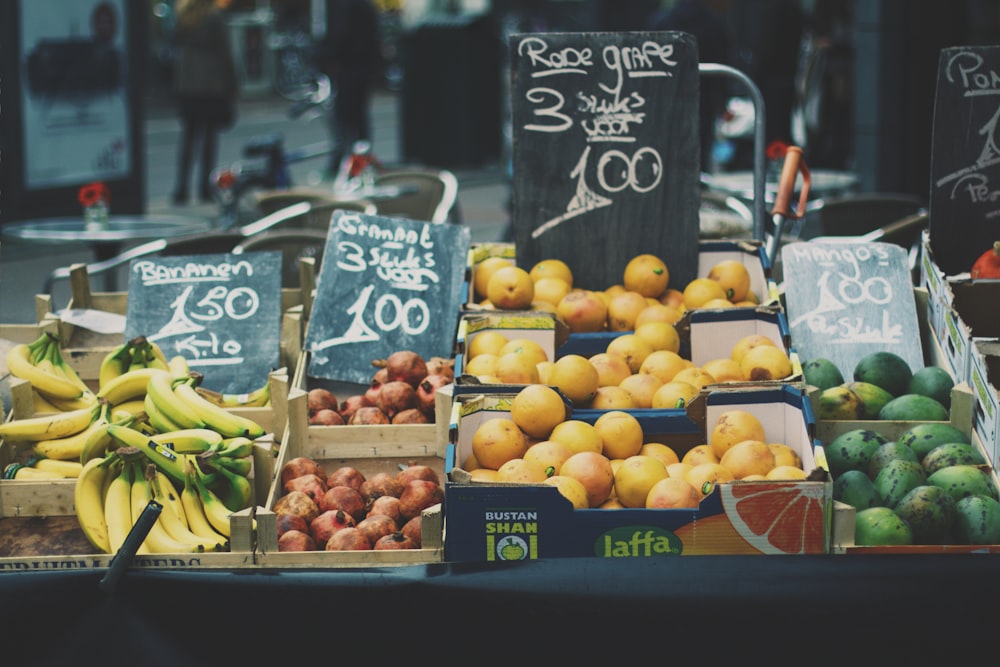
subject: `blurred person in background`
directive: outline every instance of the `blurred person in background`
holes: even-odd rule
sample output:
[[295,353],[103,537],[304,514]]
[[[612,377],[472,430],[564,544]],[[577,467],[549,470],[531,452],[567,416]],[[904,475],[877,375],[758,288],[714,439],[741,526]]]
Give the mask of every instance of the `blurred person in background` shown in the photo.
[[176,181],[172,198],[174,205],[183,205],[189,202],[189,189],[197,145],[200,141],[200,169],[197,176],[199,198],[203,202],[213,201],[210,175],[217,158],[220,132],[234,123],[239,87],[235,62],[231,48],[229,35],[222,13],[214,0],[178,0],[176,7],[176,30],[175,37],[177,53],[173,79],[175,97],[182,126],[182,136]]

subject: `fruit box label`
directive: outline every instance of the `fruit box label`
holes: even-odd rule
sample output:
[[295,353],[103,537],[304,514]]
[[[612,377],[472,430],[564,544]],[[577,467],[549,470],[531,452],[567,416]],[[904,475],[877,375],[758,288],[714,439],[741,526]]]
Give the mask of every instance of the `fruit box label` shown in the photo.
[[1000,357],[989,353],[988,349],[998,347],[996,342],[977,341],[973,343],[973,348],[970,358],[970,382],[974,397],[974,408],[973,427],[983,446],[987,459],[994,470],[1000,471],[1000,410],[1000,391],[997,387],[1000,376]]

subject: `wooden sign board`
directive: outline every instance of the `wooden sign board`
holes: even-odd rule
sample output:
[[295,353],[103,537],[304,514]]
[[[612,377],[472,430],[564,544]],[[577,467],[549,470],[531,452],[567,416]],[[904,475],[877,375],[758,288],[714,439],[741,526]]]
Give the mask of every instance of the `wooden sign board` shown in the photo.
[[968,46],[942,49],[940,53],[934,111],[931,162],[931,184],[929,202],[930,244],[937,264],[947,276],[968,272],[978,256],[1000,238],[1000,46]]
[[469,228],[460,225],[427,223],[401,218],[374,216],[339,210],[332,217],[306,337],[306,348],[311,353],[307,373],[312,377],[351,383],[368,383],[375,370],[371,362],[402,350],[412,350],[424,357],[453,355],[466,259],[471,243]]
[[518,264],[527,269],[542,259],[560,258],[572,268],[576,285],[600,290],[621,282],[626,263],[637,254],[652,253],[664,260],[671,271],[671,286],[684,285],[697,275],[699,218],[698,58],[695,38],[686,32],[659,32],[529,33],[511,35],[509,47],[512,72],[511,98],[513,167],[512,223]]
[[923,367],[924,361],[912,281],[905,248],[889,243],[796,242],[783,246],[781,255],[785,287],[785,301],[792,344],[803,363],[820,356],[834,362],[846,380],[851,379],[857,363],[866,355],[880,351],[893,352],[907,361],[913,371]]
[[161,346],[167,357],[183,355],[191,368],[203,375],[202,386],[225,393],[245,393],[262,386],[280,361],[281,297],[281,253],[268,251],[241,255],[210,254],[154,257],[132,260],[129,274],[125,340],[142,335]]

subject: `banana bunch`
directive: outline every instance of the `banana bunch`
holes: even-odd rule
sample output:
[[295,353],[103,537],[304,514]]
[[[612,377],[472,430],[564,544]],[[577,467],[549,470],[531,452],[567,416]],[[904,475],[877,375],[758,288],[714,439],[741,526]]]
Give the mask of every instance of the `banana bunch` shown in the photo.
[[226,438],[243,437],[255,439],[265,434],[264,429],[252,419],[231,412],[225,408],[210,401],[197,391],[196,385],[201,376],[191,372],[187,377],[178,379],[168,373],[153,376],[149,379],[144,400],[145,413],[153,427],[162,432],[196,428],[206,428],[216,431]]
[[165,371],[169,369],[169,363],[162,350],[155,342],[150,341],[143,336],[139,336],[117,346],[104,357],[99,370],[98,383],[99,389],[104,388],[109,382],[131,370],[143,368],[156,368]]
[[25,463],[13,462],[5,466],[0,478],[6,480],[46,480],[69,479],[78,478],[83,466],[77,461],[37,458],[33,457]]
[[11,375],[29,382],[38,401],[36,412],[56,413],[72,411],[95,405],[95,395],[81,379],[74,369],[65,361],[60,349],[60,339],[55,335],[47,332],[31,343],[15,345],[8,350],[6,360]]
[[209,401],[221,407],[230,408],[263,407],[270,405],[270,382],[265,382],[262,386],[249,393],[241,394],[231,394],[214,391],[204,387],[196,386],[196,391]]

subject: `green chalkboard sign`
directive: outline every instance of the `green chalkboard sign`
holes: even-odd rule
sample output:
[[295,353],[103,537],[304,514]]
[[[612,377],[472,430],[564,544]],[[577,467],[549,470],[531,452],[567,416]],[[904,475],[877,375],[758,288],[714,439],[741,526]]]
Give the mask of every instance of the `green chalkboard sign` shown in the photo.
[[352,383],[368,383],[375,370],[371,362],[401,350],[412,350],[427,358],[434,356],[451,357],[454,349],[466,260],[470,245],[470,229],[460,225],[426,223],[403,218],[375,216],[339,210],[332,217],[306,336],[306,348],[310,353],[308,372],[310,377]]

